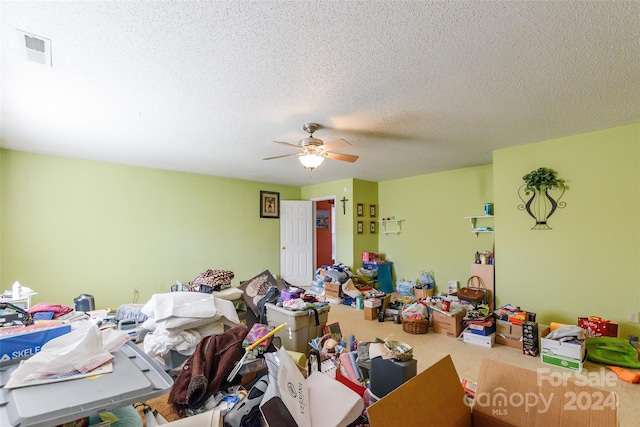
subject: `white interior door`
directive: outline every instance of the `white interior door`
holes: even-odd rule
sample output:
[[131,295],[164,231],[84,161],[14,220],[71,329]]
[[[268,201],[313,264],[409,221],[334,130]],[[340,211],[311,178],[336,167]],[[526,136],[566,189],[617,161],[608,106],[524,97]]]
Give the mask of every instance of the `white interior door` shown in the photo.
[[281,248],[280,269],[282,278],[293,285],[309,287],[313,277],[314,244],[313,239],[313,209],[311,201],[281,201],[280,224],[280,244]]

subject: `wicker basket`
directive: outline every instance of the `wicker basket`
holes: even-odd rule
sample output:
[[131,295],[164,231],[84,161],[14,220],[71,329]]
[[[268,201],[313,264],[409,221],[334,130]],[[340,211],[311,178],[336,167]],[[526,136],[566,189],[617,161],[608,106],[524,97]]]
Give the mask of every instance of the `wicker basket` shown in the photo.
[[428,331],[429,323],[429,319],[419,320],[404,320],[403,318],[402,323],[403,331],[412,334],[426,334]]
[[407,361],[413,359],[413,351],[412,347],[405,343],[400,341],[385,341],[384,346],[384,353],[389,355],[393,358],[400,361]]
[[425,299],[429,297],[433,296],[433,292],[434,290],[433,288],[429,289],[418,288],[414,288],[414,294],[416,299]]

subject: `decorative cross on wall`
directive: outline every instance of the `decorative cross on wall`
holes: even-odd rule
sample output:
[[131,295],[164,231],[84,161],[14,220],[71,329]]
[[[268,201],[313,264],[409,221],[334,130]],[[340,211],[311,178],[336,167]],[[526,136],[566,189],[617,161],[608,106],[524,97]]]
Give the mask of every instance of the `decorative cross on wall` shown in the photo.
[[343,214],[346,214],[346,202],[349,200],[344,197],[340,200],[342,202],[343,208]]

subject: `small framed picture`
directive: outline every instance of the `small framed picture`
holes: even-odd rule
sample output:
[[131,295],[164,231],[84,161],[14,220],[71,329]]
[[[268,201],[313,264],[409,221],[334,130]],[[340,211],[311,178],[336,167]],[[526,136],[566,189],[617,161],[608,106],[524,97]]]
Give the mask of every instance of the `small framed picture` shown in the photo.
[[364,225],[363,221],[358,221],[357,224],[357,233],[359,234],[363,234],[364,231],[363,230]]
[[371,221],[370,224],[370,234],[376,234],[376,228],[377,224],[376,221]]
[[376,205],[372,205],[374,204],[370,205],[370,217],[375,218],[376,216]]
[[278,192],[264,191],[260,191],[260,218],[279,218],[279,214],[280,210],[279,200],[280,196]]
[[329,211],[327,210],[316,210],[316,227],[319,228],[324,229],[328,229],[329,227]]
[[364,204],[360,203],[358,203],[357,206],[357,216],[361,217],[364,216]]

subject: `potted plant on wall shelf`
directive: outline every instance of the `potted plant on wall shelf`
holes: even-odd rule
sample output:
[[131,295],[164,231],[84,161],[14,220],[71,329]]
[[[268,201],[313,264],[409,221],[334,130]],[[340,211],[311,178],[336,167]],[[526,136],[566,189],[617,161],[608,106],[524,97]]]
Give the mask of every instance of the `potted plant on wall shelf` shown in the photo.
[[548,218],[555,212],[557,208],[564,208],[566,203],[560,201],[567,187],[564,179],[558,178],[556,171],[550,168],[540,167],[523,176],[524,185],[523,183],[518,191],[518,195],[523,203],[517,206],[519,210],[524,210],[537,221],[532,229],[551,229],[547,223]]

